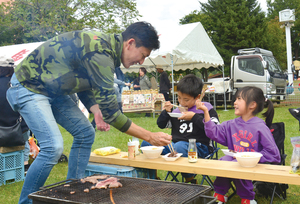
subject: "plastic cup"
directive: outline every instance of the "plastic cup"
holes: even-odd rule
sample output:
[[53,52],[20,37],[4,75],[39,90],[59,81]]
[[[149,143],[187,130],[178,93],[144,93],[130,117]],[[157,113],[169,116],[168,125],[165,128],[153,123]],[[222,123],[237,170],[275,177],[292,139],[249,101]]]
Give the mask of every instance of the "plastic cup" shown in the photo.
[[135,157],[135,144],[137,143],[133,142],[129,141],[131,142],[128,142],[128,159],[134,159]]

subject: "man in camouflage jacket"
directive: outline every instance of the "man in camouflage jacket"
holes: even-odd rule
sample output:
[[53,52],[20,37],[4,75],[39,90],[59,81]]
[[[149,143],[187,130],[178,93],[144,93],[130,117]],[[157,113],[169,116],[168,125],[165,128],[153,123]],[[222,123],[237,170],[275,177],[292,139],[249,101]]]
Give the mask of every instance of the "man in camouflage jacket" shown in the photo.
[[171,136],[161,132],[153,133],[136,125],[124,115],[119,110],[114,88],[114,69],[122,63],[126,68],[137,63],[142,64],[152,51],[159,48],[159,43],[157,33],[151,25],[145,22],[138,22],[129,26],[121,35],[113,34],[105,34],[94,31],[75,31],[59,35],[45,42],[28,55],[16,68],[11,81],[11,86],[7,93],[7,98],[13,109],[21,114],[39,142],[40,146],[40,152],[28,170],[20,198],[19,203],[30,203],[28,195],[43,186],[52,168],[57,162],[63,151],[63,139],[58,127],[57,123],[70,132],[74,139],[69,157],[69,165],[67,178],[83,178],[86,169],[95,135],[95,131],[88,120],[68,95],[76,93],[85,106],[94,116],[98,130],[109,131],[109,124],[123,132],[147,141],[154,145],[164,146],[170,143]]

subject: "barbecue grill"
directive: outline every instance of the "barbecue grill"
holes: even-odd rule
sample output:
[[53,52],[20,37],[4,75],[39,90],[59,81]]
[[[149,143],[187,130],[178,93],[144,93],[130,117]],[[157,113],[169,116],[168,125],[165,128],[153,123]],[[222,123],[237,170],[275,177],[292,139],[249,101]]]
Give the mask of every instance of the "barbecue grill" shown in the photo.
[[[83,183],[79,180],[67,180],[46,186],[42,187],[41,190],[30,194],[29,198],[33,200],[33,204],[48,204],[53,203],[66,204],[94,204],[98,203],[105,204],[110,204],[114,202],[116,204],[123,203],[134,204],[132,203],[143,204],[158,203],[162,204],[186,203],[190,204],[215,203],[215,197],[205,195],[211,191],[211,187],[207,186],[193,184],[179,183],[165,181],[137,178],[114,176],[118,178],[120,183],[122,183],[123,187],[112,189],[97,189],[89,190],[88,194],[83,190],[87,188],[90,189],[94,184],[87,182]],[[74,195],[69,193],[75,191]]]

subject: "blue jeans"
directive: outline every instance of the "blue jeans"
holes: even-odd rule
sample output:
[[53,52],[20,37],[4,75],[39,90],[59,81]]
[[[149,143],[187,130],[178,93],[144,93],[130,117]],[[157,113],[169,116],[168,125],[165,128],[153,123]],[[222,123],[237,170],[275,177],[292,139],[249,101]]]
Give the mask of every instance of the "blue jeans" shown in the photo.
[[[188,150],[189,142],[183,141],[179,141],[175,143],[172,142],[172,145],[175,151],[183,154],[182,157],[188,157]],[[205,157],[209,154],[209,150],[207,146],[198,142],[196,143],[198,156],[199,158],[203,158]],[[162,156],[171,152],[168,146],[163,146],[165,147],[163,151],[162,152]],[[193,176],[195,176],[195,174],[181,173],[184,178],[189,178]],[[145,141],[143,141],[141,145],[141,147],[146,146],[152,146],[151,144]]]
[[73,142],[69,156],[68,171],[67,179],[72,178],[78,179],[84,177],[85,170],[89,160],[92,145],[94,141],[95,131],[89,121],[68,95],[64,96],[50,97],[32,92],[22,86],[16,78],[14,73],[12,77],[11,82],[12,87],[9,88],[7,92],[7,99],[13,110],[17,111],[21,114],[29,128],[34,134],[40,145],[40,152],[37,157],[31,165],[27,173],[20,197],[19,203],[32,203],[32,200],[28,199],[28,195],[33,192],[38,191],[41,186],[43,186],[49,175],[53,167],[58,161],[63,151],[63,138],[57,124],[59,124],[73,136]]

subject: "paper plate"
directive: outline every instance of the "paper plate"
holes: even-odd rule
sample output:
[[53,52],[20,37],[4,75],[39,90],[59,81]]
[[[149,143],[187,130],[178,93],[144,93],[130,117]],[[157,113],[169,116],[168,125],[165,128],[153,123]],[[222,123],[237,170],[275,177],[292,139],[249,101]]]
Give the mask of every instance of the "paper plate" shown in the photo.
[[230,150],[226,149],[221,149],[225,155],[226,155],[230,156],[235,157],[237,153],[231,152]]
[[167,113],[172,117],[177,118],[182,116],[184,114],[180,113]]
[[167,156],[171,153],[169,153],[163,156],[162,157],[167,161],[174,161],[178,159],[178,158],[182,156],[182,153],[178,153],[177,152],[176,157],[169,157]]

